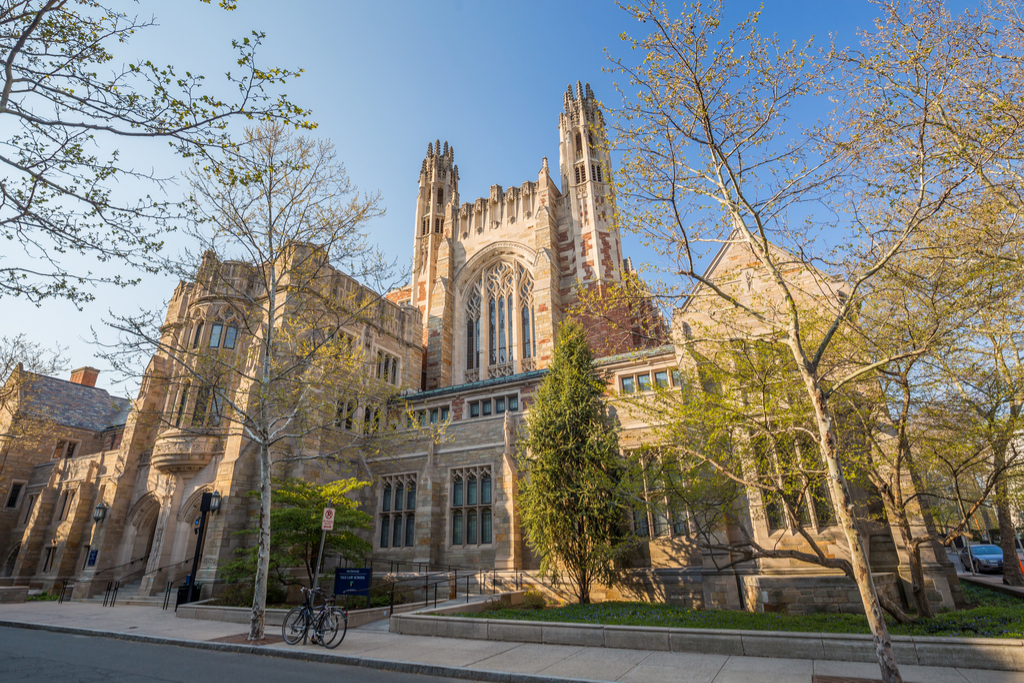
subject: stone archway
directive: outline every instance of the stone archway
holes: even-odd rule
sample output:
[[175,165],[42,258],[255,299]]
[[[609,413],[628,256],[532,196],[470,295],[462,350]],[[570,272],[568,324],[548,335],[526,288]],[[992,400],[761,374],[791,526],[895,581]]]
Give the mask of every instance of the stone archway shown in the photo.
[[154,494],[148,493],[137,502],[129,513],[127,520],[124,547],[122,558],[123,567],[120,580],[124,582],[139,578],[148,572],[155,541],[157,524],[161,507],[159,500]]
[[21,547],[21,543],[19,541],[11,550],[7,555],[3,564],[0,568],[0,577],[7,578],[7,577],[12,577]]

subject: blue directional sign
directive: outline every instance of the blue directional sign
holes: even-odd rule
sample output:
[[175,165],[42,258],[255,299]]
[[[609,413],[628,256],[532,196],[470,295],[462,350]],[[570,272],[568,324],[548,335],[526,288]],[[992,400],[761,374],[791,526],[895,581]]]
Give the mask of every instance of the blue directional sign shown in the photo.
[[95,566],[98,554],[98,550],[90,550],[88,557],[87,566]]
[[336,568],[335,575],[334,593],[337,595],[348,594],[360,594],[369,596],[372,579],[372,568]]

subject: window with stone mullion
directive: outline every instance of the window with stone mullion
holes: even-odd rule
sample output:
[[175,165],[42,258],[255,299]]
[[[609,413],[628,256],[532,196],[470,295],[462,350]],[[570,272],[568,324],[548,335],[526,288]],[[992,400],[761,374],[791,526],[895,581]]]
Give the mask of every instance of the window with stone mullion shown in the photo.
[[414,546],[415,537],[416,474],[404,474],[402,475],[390,475],[382,477],[378,546],[382,549],[408,547]]
[[451,516],[451,546],[472,546],[487,545],[493,543],[493,517],[492,513],[493,485],[490,466],[479,466],[453,470],[451,476],[450,502]]
[[[515,365],[516,357],[528,359],[536,356],[535,321],[532,296],[534,280],[525,267],[514,262],[499,262],[483,271],[480,282],[472,285],[466,306],[466,373],[482,368],[484,358],[491,377],[511,374],[517,371]],[[486,319],[482,326],[486,333],[486,338],[481,345],[481,317]]]

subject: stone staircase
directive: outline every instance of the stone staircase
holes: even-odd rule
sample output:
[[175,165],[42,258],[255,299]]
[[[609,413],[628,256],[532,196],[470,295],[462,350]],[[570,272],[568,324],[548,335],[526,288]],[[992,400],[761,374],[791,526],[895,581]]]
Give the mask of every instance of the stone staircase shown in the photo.
[[[137,579],[129,583],[120,585],[118,589],[115,606],[153,606],[162,607],[164,600],[164,593],[160,592],[150,596],[140,597],[138,592],[141,587],[141,579]],[[104,600],[105,592],[101,591],[92,597],[81,601],[88,604],[102,604]],[[174,599],[172,595],[172,605]]]

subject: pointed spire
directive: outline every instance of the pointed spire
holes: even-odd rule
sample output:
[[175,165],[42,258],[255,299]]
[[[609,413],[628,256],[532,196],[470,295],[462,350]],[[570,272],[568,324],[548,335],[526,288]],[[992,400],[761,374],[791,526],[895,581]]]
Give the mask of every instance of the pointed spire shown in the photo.
[[433,148],[432,143],[428,143],[427,156],[431,156],[433,153]]
[[435,148],[439,156],[441,153],[441,144],[439,139],[438,138],[435,142]]
[[586,91],[586,96],[589,100],[594,98],[593,90],[592,92],[591,86],[588,82],[585,87]]
[[576,84],[576,89],[577,99],[583,100],[583,94],[582,85],[581,81],[578,80]]
[[452,147],[449,147],[449,157],[450,161],[454,161],[454,146],[450,146]]
[[444,143],[444,147],[443,156],[447,156],[449,148],[448,142],[447,139]]

